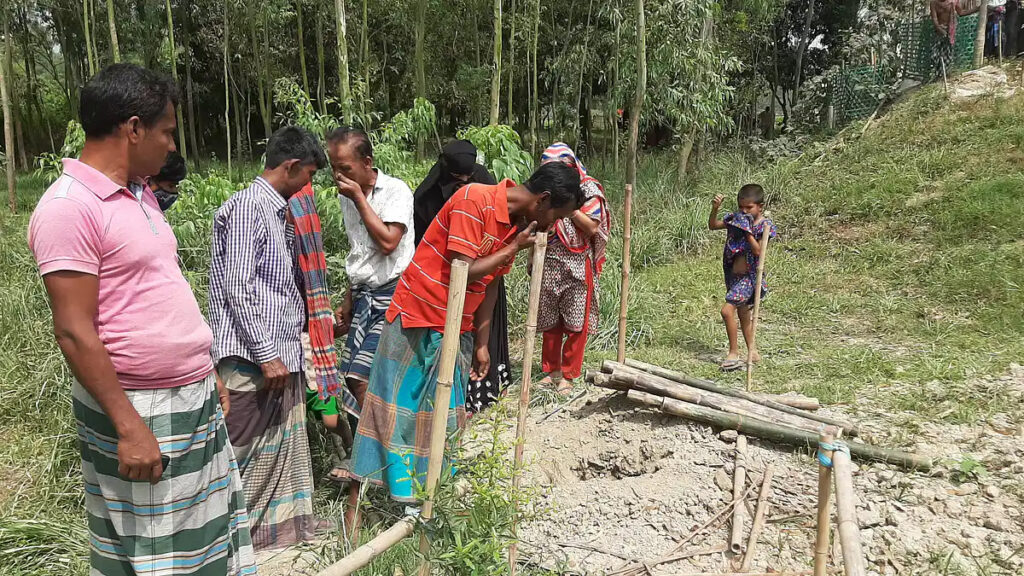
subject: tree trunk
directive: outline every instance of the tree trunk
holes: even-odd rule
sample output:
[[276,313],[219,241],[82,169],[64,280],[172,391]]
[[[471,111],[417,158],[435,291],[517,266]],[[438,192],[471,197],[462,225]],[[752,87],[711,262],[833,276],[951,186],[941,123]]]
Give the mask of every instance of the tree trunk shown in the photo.
[[515,61],[515,52],[516,44],[515,40],[516,32],[516,0],[512,0],[510,13],[511,29],[509,41],[510,49],[510,55],[508,64],[507,79],[507,92],[508,96],[507,101],[507,124],[511,126],[514,125],[513,110],[513,94]]
[[[427,4],[427,0],[416,0],[415,9],[415,15],[416,19],[414,36],[415,82],[415,97],[420,98],[426,98],[425,75],[425,19]],[[421,161],[425,155],[425,144],[424,137],[421,133],[417,136],[416,149],[416,158]]]
[[[166,9],[168,36],[170,47],[170,52],[169,56],[172,75],[175,84],[178,84],[176,49],[174,34],[174,25],[171,4],[171,0],[165,0]],[[183,119],[182,106],[180,104],[176,107],[178,142],[178,147],[183,158],[187,161],[188,157],[186,144],[185,125]],[[114,0],[107,0],[109,6]]]
[[258,105],[266,138],[269,139],[271,132],[271,120],[270,116],[271,112],[265,99],[265,82],[264,75],[266,67],[266,63],[262,60],[259,46],[260,42],[256,25],[256,20],[255,15],[250,12],[248,15],[249,32],[251,48],[253,57],[256,64],[257,95]]
[[[243,141],[242,130],[242,124],[240,116],[240,108],[238,99],[239,89],[236,80],[233,84],[233,89],[231,92],[233,115],[234,113],[235,137],[235,147],[238,157],[244,159],[248,157],[244,152],[248,146],[248,141]],[[236,78],[241,76],[240,71]]]
[[95,21],[96,23],[95,8],[95,0],[89,0],[89,17],[91,25],[91,32],[90,36],[91,40],[91,48],[95,61],[96,73],[102,68],[100,54],[97,47],[96,40]]
[[363,0],[362,5],[361,37],[360,40],[360,64],[362,68],[362,79],[366,86],[369,95],[370,92],[369,50],[368,33],[368,0]]
[[539,92],[538,87],[538,66],[537,59],[541,0],[535,0],[532,39],[532,67],[531,74],[532,78],[531,85],[530,132],[531,148],[531,157],[537,157],[538,143]]
[[613,70],[613,84],[609,84],[610,116],[612,124],[613,144],[613,161],[616,169],[620,168],[619,147],[620,140],[619,129],[618,101],[615,92],[619,81],[621,21],[621,16],[616,20],[615,27],[615,52]]
[[247,161],[251,159],[251,143],[253,140],[251,134],[251,117],[252,113],[251,98],[251,87],[247,84],[245,88],[245,108],[242,117],[245,121],[241,123],[241,127],[244,131],[245,137],[241,142],[242,146],[238,149],[239,158]]
[[[4,167],[7,179],[9,208],[12,214],[16,213],[17,207],[15,191],[15,158],[14,141],[15,137],[10,99],[7,84],[7,77],[6,66],[0,66],[0,102],[2,106],[4,124],[5,148],[6,161]],[[0,16],[3,20],[3,28],[5,39],[3,46],[5,56],[10,53],[10,47],[6,11],[2,10]]]
[[803,34],[795,56],[795,66],[794,81],[790,106],[795,107],[798,101],[803,62],[803,57],[810,41],[811,25],[813,21],[815,0],[809,0],[805,18]]
[[[574,146],[579,147],[580,141],[580,118],[582,114],[581,105],[582,100],[584,72],[585,66],[581,65],[579,68],[579,75],[577,95],[575,110],[574,131],[573,136]],[[589,0],[587,18],[584,33],[583,56],[583,62],[587,61],[586,56],[589,45],[590,26],[593,4],[593,0]]]
[[201,169],[200,157],[201,156],[197,141],[197,131],[195,118],[192,75],[191,30],[191,12],[188,2],[181,4],[184,36],[183,42],[186,80],[187,120],[187,126],[190,139],[190,143],[193,153],[193,163],[197,171]]
[[677,176],[677,186],[681,188],[684,183],[688,165],[695,139],[696,133],[696,125],[693,125],[681,144],[680,149]]
[[307,96],[310,94],[307,71],[304,44],[302,5],[302,0],[296,0],[297,34],[298,47],[303,86],[303,88]]
[[336,16],[336,32],[338,67],[339,85],[339,98],[345,118],[346,123],[350,121],[348,113],[351,107],[350,86],[348,59],[346,24],[345,0],[335,0]]
[[640,115],[644,100],[647,76],[646,65],[646,38],[644,0],[637,0],[637,76],[635,96],[630,116],[630,131],[626,182],[636,188],[636,181]]
[[82,7],[83,29],[85,40],[89,72],[90,78],[96,74],[96,64],[94,58],[92,47],[90,25],[90,19],[89,0],[82,0]]
[[494,0],[493,23],[494,23],[493,34],[493,58],[491,82],[490,105],[490,117],[489,121],[490,125],[496,125],[499,123],[500,101],[501,65],[502,35],[502,0]]
[[229,181],[232,176],[231,165],[231,134],[230,111],[229,45],[229,10],[230,0],[224,0],[223,21],[223,57],[224,91],[225,100],[224,107],[224,117],[227,152],[227,175]]
[[265,106],[268,114],[264,117],[264,128],[266,140],[269,139],[273,131],[272,123],[273,117],[273,91],[274,79],[270,74],[270,67],[268,63],[270,54],[267,49],[271,46],[269,36],[269,11],[261,10],[262,22],[262,41],[260,45],[261,52],[261,78],[266,73],[266,77],[263,80],[264,91],[262,95],[265,99]]
[[119,63],[121,60],[115,18],[115,0],[106,0],[107,8],[107,14],[113,58],[114,63]]
[[[978,22],[973,50],[973,62],[974,68],[980,68],[984,63],[984,57],[985,41],[987,29],[987,19],[988,15],[987,2],[982,2],[978,12]],[[954,17],[952,14],[950,17]]]
[[323,33],[323,21],[322,6],[318,6],[317,13],[316,41],[318,72],[317,98],[321,114],[327,115],[326,104],[325,71]]

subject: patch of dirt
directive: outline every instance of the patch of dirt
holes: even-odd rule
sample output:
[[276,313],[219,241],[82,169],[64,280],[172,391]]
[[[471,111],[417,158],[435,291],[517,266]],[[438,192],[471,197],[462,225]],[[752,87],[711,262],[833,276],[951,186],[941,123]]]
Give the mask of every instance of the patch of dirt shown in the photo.
[[[620,395],[595,388],[567,410],[539,425],[534,423],[543,410],[532,414],[527,447],[527,481],[543,488],[542,506],[550,507],[550,514],[522,526],[523,553],[543,566],[590,574],[604,574],[632,560],[657,558],[724,508],[731,499],[734,436],[635,406]],[[1024,574],[1024,453],[1022,413],[1004,414],[972,427],[920,422],[911,430],[895,427],[914,415],[885,413],[868,398],[842,409],[867,428],[873,442],[888,446],[905,445],[916,452],[952,462],[924,474],[876,463],[856,462],[854,477],[861,537],[871,574],[934,574],[940,567],[976,574],[983,566],[991,573]],[[777,466],[766,526],[760,537],[752,565],[755,571],[808,569],[814,547],[817,464],[808,452],[748,437],[747,481],[759,487],[766,463]],[[727,572],[735,569],[739,559],[719,550],[728,541],[728,520],[689,541],[683,551],[715,552],[651,568],[654,575],[688,572]],[[1019,408],[1024,400],[1024,369],[1016,365],[1010,374],[987,383],[1010,389]],[[744,542],[748,534],[758,491],[757,487],[748,495]],[[834,542],[831,564],[841,566],[841,553]]]

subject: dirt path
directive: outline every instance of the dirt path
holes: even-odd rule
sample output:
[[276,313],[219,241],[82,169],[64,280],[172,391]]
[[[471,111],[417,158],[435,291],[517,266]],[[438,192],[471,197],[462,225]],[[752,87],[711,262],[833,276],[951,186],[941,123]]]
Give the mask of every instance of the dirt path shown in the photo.
[[[674,547],[675,542],[721,510],[731,498],[733,438],[704,427],[635,407],[622,397],[597,388],[562,413],[530,429],[528,481],[545,489],[541,504],[550,507],[550,514],[525,526],[521,534],[532,559],[548,567],[597,575],[623,565],[627,559],[651,559]],[[854,469],[862,540],[872,572],[880,574],[1024,574],[1024,449],[1021,413],[999,416],[979,426],[917,424],[917,430],[901,429],[891,434],[892,422],[912,422],[912,414],[875,414],[868,398],[844,409],[844,415],[861,421],[879,444],[896,445],[899,438],[914,438],[905,448],[967,464],[941,467],[929,474],[909,473],[881,464],[862,464]],[[817,475],[816,461],[809,454],[750,438],[748,453],[748,481],[759,483],[766,463],[777,465],[767,525],[762,533],[753,566],[761,570],[808,569],[812,562]],[[655,568],[654,574],[731,571],[736,558],[719,551]],[[711,550],[728,542],[728,522],[687,544],[686,551]],[[986,383],[1012,389],[1019,407],[1024,399],[1024,369],[1015,365],[1011,374]],[[757,491],[748,498],[747,538]],[[976,460],[985,470],[972,466]]]

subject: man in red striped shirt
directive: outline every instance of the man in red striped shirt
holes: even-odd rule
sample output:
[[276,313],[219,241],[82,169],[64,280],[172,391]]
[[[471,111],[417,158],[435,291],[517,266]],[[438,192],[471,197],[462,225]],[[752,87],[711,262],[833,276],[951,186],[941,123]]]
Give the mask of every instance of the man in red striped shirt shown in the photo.
[[[426,473],[430,439],[430,424],[442,332],[444,327],[452,260],[464,260],[470,266],[462,326],[461,352],[457,364],[448,423],[450,432],[465,423],[465,383],[470,376],[476,378],[487,373],[490,362],[488,347],[491,319],[497,294],[493,280],[509,271],[517,252],[532,245],[535,230],[547,230],[554,222],[573,213],[582,204],[578,172],[563,163],[544,164],[520,186],[507,179],[495,185],[469,184],[452,195],[428,228],[394,294],[372,368],[353,451],[351,478],[387,486],[392,499],[415,502],[413,476],[421,480]],[[354,482],[349,502],[354,504],[359,489]],[[350,506],[348,521],[353,519],[354,507]]]

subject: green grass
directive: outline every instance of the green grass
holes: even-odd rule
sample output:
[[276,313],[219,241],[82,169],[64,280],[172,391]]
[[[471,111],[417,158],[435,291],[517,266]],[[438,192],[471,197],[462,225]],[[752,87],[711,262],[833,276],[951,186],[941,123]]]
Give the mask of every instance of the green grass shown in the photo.
[[[909,412],[902,419],[909,428],[918,420],[976,422],[998,412],[1017,409],[1002,390],[972,384],[977,376],[1004,373],[1010,363],[1024,357],[1024,308],[1019,271],[1024,267],[1023,149],[1024,98],[953,105],[944,101],[939,89],[927,88],[876,121],[861,138],[859,126],[852,126],[830,141],[812,145],[799,159],[761,166],[739,151],[719,152],[703,162],[681,190],[675,187],[674,159],[655,155],[643,158],[635,197],[629,325],[630,356],[739,386],[742,374],[720,375],[714,359],[725,351],[725,336],[718,313],[723,297],[720,256],[723,235],[706,231],[707,208],[715,193],[731,195],[746,181],[762,182],[770,192],[772,213],[782,232],[767,258],[772,292],[763,307],[758,339],[766,360],[754,372],[757,388],[776,392],[797,390],[833,404],[867,398],[880,410]],[[82,572],[85,552],[81,487],[68,384],[70,376],[52,336],[46,300],[24,239],[28,215],[47,183],[31,176],[19,178],[19,215],[0,217],[0,573],[21,576]],[[622,176],[590,161],[592,172],[605,183],[613,209],[614,235],[601,285],[601,327],[588,352],[588,365],[614,356],[621,261]],[[509,277],[513,356],[519,353],[527,289],[522,265]],[[401,549],[367,573],[382,574],[415,559],[413,549]],[[336,490],[317,490],[317,508],[330,516],[340,508]],[[189,272],[201,282],[203,270]]]
[[[766,357],[755,373],[757,387],[774,392],[794,390],[832,402],[849,402],[864,396],[874,399],[881,410],[910,410],[919,418],[971,423],[1014,407],[1002,390],[976,390],[967,383],[976,376],[1001,373],[1024,355],[1024,308],[1019,270],[1024,266],[1024,210],[1020,144],[1024,135],[1024,98],[951,106],[933,86],[895,109],[859,137],[860,126],[852,126],[835,141],[816,145],[796,160],[760,167],[740,153],[721,153],[699,168],[684,190],[672,189],[671,174],[658,173],[652,158],[641,172],[635,200],[633,271],[629,324],[640,345],[630,347],[631,356],[739,385],[743,374],[722,375],[713,360],[724,352],[726,341],[718,311],[723,299],[720,247],[725,238],[702,228],[710,198],[720,192],[730,198],[740,185],[751,180],[765,184],[772,197],[770,209],[782,233],[767,257],[771,294],[763,306],[758,341]],[[616,325],[619,248],[616,244],[602,283],[602,329]],[[589,363],[613,356],[613,340],[601,341],[607,349],[590,350]],[[609,189],[619,207],[618,182],[610,182]]]

